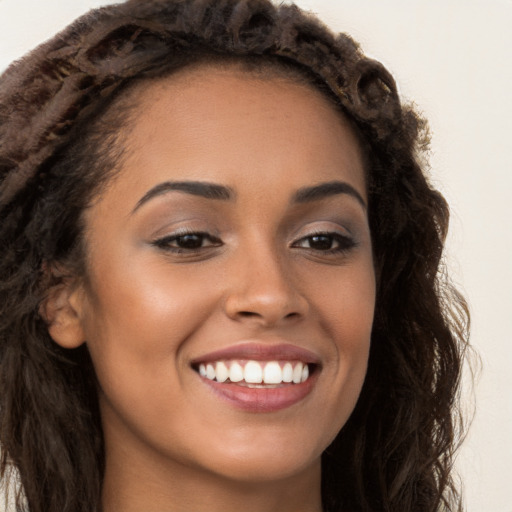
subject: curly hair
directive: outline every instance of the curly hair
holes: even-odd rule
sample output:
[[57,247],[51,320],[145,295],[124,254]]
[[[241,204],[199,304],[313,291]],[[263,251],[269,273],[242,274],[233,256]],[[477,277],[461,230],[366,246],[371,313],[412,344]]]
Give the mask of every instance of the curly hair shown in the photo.
[[[428,146],[428,127],[412,107],[401,104],[393,78],[381,64],[368,58],[347,34],[334,35],[315,18],[292,5],[274,5],[267,0],[132,0],[90,12],[6,71],[0,81],[0,246],[4,248],[0,263],[0,437],[2,449],[1,472],[4,476],[11,465],[17,467],[30,512],[99,512],[105,453],[98,409],[97,384],[86,346],[66,351],[53,342],[38,311],[49,289],[66,279],[65,269],[84,272],[83,211],[123,161],[119,128],[128,123],[133,108],[126,99],[131,86],[142,81],[166,76],[194,62],[233,61],[303,78],[329,96],[351,122],[365,151],[369,204],[369,217],[377,279],[377,300],[367,376],[357,406],[345,426],[322,456],[322,498],[326,511],[425,512],[463,510],[452,474],[453,457],[463,426],[458,406],[459,381],[468,339],[469,316],[464,299],[450,283],[442,264],[442,251],[448,225],[448,207],[442,196],[430,185],[422,156]],[[19,511],[23,508],[22,497],[18,496]]]

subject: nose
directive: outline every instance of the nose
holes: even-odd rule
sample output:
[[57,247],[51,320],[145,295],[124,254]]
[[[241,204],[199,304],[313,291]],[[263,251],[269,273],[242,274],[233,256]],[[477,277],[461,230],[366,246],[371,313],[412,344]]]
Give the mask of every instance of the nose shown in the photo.
[[241,252],[230,265],[229,277],[229,287],[224,305],[227,316],[233,320],[247,322],[262,326],[274,326],[299,320],[306,315],[309,307],[307,299],[297,286],[297,281],[288,262],[284,261],[270,247],[244,254]]

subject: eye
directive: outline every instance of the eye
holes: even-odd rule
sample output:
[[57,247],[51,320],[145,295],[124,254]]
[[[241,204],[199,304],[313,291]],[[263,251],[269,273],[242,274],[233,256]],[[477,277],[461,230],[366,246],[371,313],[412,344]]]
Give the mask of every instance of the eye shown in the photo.
[[328,253],[335,253],[347,251],[356,245],[355,241],[349,237],[338,233],[328,232],[323,233],[315,233],[300,239],[293,243],[292,247],[310,249],[308,250]]
[[168,251],[178,253],[190,253],[199,251],[213,247],[217,247],[222,245],[222,241],[206,232],[185,232],[181,233],[177,233],[160,238],[152,242],[155,246]]

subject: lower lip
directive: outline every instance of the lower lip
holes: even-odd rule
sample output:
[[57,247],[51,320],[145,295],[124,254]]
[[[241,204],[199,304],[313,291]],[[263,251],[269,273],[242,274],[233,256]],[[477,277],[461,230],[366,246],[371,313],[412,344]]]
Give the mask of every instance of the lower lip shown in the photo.
[[279,387],[259,388],[253,388],[232,383],[221,383],[201,377],[201,380],[213,390],[217,396],[226,401],[237,408],[251,412],[272,412],[281,410],[290,407],[306,398],[312,390],[318,376],[316,372],[304,382],[299,384],[285,384]]

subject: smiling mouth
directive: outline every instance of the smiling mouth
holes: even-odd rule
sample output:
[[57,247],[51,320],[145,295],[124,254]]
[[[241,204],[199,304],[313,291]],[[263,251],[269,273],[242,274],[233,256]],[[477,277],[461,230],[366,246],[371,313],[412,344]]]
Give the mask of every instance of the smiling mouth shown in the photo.
[[317,365],[300,361],[292,361],[272,360],[268,361],[246,360],[222,360],[194,365],[194,369],[204,378],[219,383],[230,383],[253,388],[267,388],[287,385],[304,383],[309,379],[311,374],[315,372]]
[[237,409],[253,413],[277,412],[300,403],[310,395],[318,382],[322,367],[322,363],[317,353],[290,343],[265,343],[243,342],[201,356],[191,361],[191,367],[213,395]]

